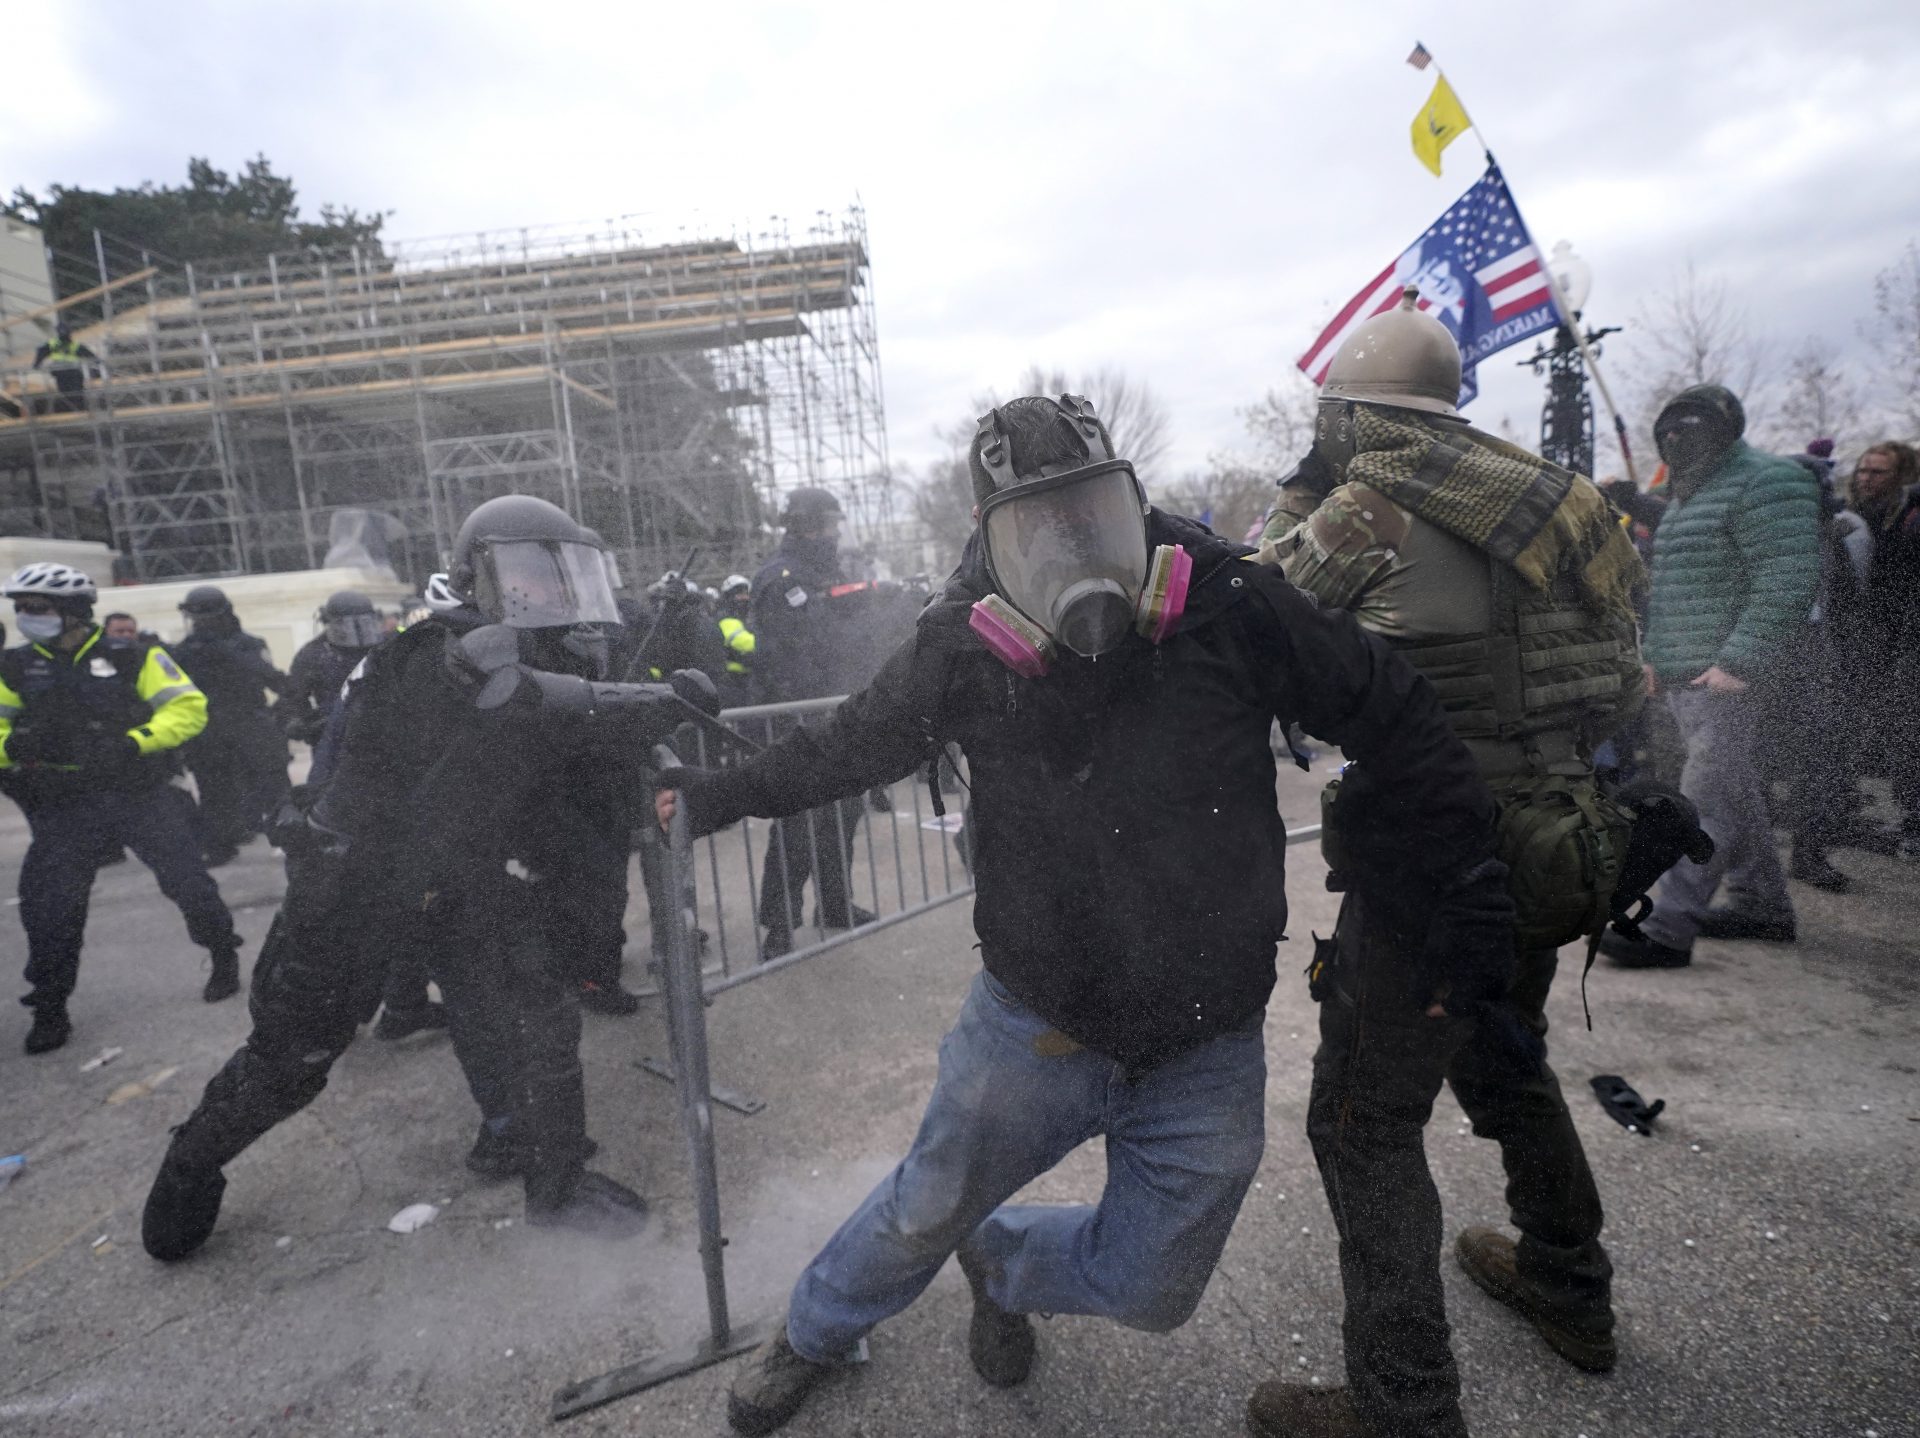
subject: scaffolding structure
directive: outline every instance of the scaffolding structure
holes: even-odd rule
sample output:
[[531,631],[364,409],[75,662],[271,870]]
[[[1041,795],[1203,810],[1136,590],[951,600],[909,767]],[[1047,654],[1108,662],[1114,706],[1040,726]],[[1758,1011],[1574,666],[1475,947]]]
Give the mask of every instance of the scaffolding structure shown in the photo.
[[8,532],[109,539],[139,581],[310,568],[323,564],[338,523],[364,526],[371,511],[401,574],[417,580],[441,565],[462,517],[480,500],[511,491],[545,496],[599,531],[634,576],[655,575],[701,547],[700,571],[747,570],[765,555],[784,491],[822,485],[842,500],[850,543],[881,572],[906,572],[918,558],[892,493],[864,215],[856,208],[791,235],[782,221],[752,233],[661,241],[634,224],[535,229],[285,256],[239,272],[178,263],[97,236],[88,293],[63,311],[102,366],[77,402],[19,364],[0,375],[0,525]]

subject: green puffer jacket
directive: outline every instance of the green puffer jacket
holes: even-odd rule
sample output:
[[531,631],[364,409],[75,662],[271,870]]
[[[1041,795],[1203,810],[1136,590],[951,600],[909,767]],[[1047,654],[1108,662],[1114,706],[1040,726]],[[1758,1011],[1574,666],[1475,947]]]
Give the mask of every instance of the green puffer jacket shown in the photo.
[[1654,541],[1649,617],[1641,651],[1662,682],[1687,682],[1716,664],[1730,674],[1749,679],[1765,667],[1782,641],[1805,621],[1815,597],[1820,571],[1818,484],[1803,467],[1736,441],[1718,470],[1684,501],[1676,499],[1660,523]]

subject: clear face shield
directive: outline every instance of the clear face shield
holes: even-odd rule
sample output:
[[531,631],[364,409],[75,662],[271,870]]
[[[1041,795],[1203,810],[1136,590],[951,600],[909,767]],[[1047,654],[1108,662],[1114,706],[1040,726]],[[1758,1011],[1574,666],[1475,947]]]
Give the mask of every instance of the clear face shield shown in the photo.
[[999,491],[982,506],[981,525],[987,568],[1004,599],[1070,651],[1090,658],[1114,647],[1135,624],[1136,605],[1148,573],[1144,496],[1129,462],[1105,459]]
[[476,605],[489,620],[516,628],[535,629],[618,623],[618,612],[602,549],[583,542],[544,540],[506,540],[484,544],[475,565],[474,594]]
[[325,620],[323,630],[327,643],[345,649],[369,648],[378,643],[383,636],[379,617],[375,614],[353,614]]

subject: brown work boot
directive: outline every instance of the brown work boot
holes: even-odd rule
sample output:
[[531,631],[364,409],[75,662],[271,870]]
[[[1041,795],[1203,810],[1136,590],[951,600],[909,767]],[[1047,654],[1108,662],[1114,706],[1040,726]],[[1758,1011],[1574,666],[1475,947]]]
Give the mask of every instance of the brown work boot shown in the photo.
[[728,1396],[728,1421],[734,1430],[751,1438],[774,1432],[796,1414],[812,1390],[834,1370],[830,1366],[811,1362],[797,1354],[789,1344],[784,1318],[773,1337],[750,1355],[746,1366],[735,1378]]
[[1517,1244],[1503,1233],[1484,1226],[1465,1229],[1456,1239],[1455,1252],[1460,1267],[1485,1292],[1525,1317],[1558,1354],[1586,1372],[1605,1373],[1615,1366],[1617,1350],[1610,1328],[1577,1327],[1556,1314],[1535,1283],[1517,1272]]
[[1028,1315],[1008,1312],[994,1303],[987,1295],[985,1267],[964,1245],[955,1255],[972,1291],[974,1305],[968,1335],[969,1358],[978,1375],[992,1387],[1009,1388],[1024,1383],[1031,1371],[1037,1345]]
[[1314,1387],[1271,1379],[1259,1385],[1248,1400],[1246,1414],[1248,1430],[1258,1438],[1370,1438],[1368,1431],[1354,1412],[1344,1387]]

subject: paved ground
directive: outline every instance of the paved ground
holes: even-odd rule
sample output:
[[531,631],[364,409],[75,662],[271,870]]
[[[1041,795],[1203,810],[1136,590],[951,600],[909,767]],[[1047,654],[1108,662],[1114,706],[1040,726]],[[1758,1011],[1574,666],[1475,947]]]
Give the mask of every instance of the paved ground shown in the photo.
[[[667,1051],[655,1004],[635,1020],[587,1020],[591,1119],[608,1171],[638,1181],[658,1204],[653,1237],[611,1248],[527,1230],[515,1187],[478,1185],[460,1165],[474,1119],[444,1039],[356,1045],[319,1101],[234,1164],[222,1227],[198,1259],[163,1269],[138,1248],[138,1207],[168,1134],[246,1028],[241,1004],[201,1005],[199,956],[144,872],[131,862],[100,877],[71,1047],[30,1061],[17,1048],[26,1019],[0,1017],[0,1153],[26,1152],[27,1171],[0,1195],[0,1432],[44,1435],[537,1434],[558,1386],[699,1335],[705,1318],[685,1167],[666,1086],[633,1066]],[[1609,1202],[1624,1355],[1611,1378],[1581,1377],[1444,1265],[1473,1432],[1517,1438],[1920,1434],[1920,1202],[1920,910],[1913,869],[1848,853],[1861,892],[1845,899],[1798,891],[1805,939],[1798,946],[1704,945],[1692,971],[1641,975],[1595,971],[1595,1032],[1584,1032],[1572,967],[1554,1000],[1554,1053]],[[1308,931],[1332,924],[1317,855],[1296,850],[1290,885],[1296,916],[1268,1026],[1270,1142],[1261,1176],[1198,1317],[1178,1334],[1155,1338],[1073,1318],[1046,1323],[1034,1381],[1011,1394],[980,1386],[964,1359],[965,1290],[955,1270],[873,1339],[871,1363],[837,1381],[789,1430],[804,1435],[1236,1433],[1249,1386],[1274,1372],[1338,1381],[1340,1299],[1329,1219],[1302,1133],[1314,1022],[1298,971]],[[717,1081],[768,1100],[757,1118],[717,1117],[734,1308],[745,1319],[776,1311],[797,1269],[908,1142],[933,1075],[935,1047],[975,964],[965,904],[954,905],[718,999],[710,1011]],[[1452,1226],[1502,1217],[1498,1160],[1444,1096],[1427,1143]],[[726,1366],[570,1422],[579,1433],[719,1434]],[[281,888],[277,861],[258,845],[219,875],[255,952]],[[1669,1106],[1655,1138],[1628,1136],[1591,1101],[1586,1078],[1617,1071]],[[1054,1200],[1095,1196],[1102,1159],[1090,1148],[1036,1188]],[[409,1237],[385,1231],[388,1217],[419,1200],[446,1203],[439,1221]],[[11,812],[0,824],[0,892],[11,893],[24,837]],[[0,968],[22,960],[18,927],[0,914]],[[1288,813],[1309,819],[1311,781],[1290,781]],[[108,1046],[125,1052],[92,1073],[80,1066]]]

